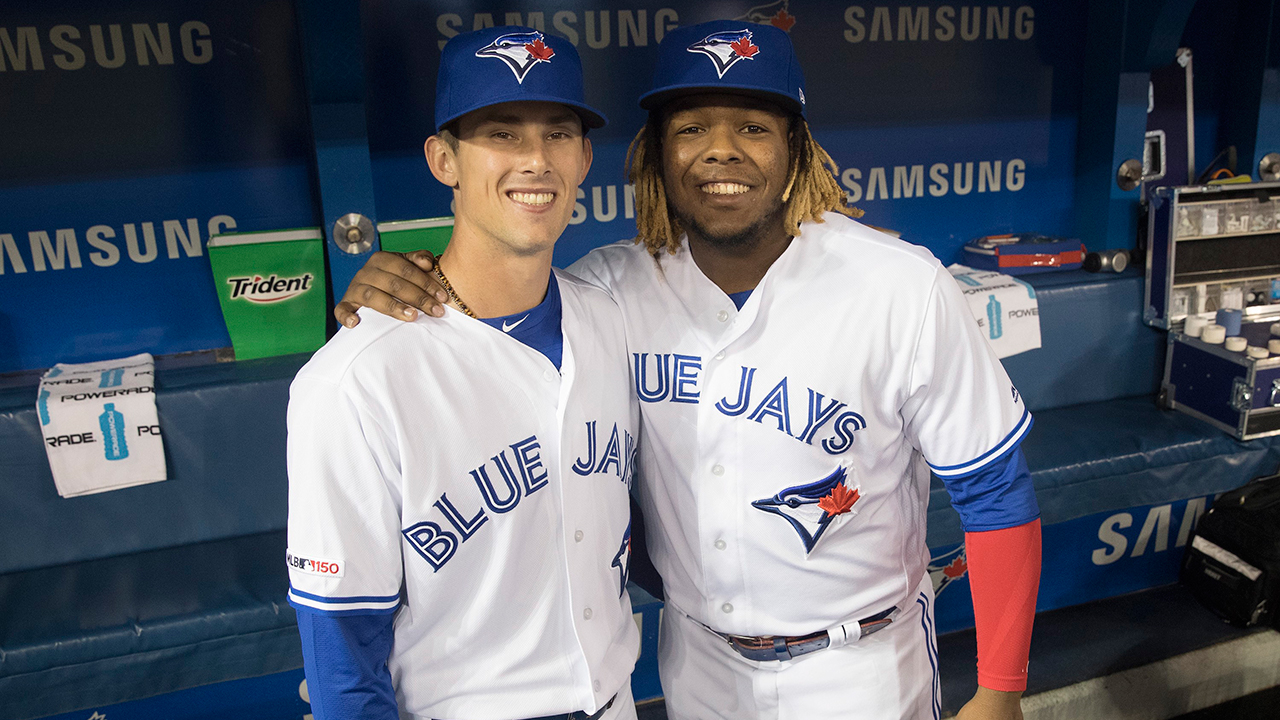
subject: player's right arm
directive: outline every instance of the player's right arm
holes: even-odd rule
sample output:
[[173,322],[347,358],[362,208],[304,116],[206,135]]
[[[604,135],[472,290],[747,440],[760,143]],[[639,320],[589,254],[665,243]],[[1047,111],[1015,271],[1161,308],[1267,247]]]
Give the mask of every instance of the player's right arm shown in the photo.
[[408,322],[416,319],[418,310],[440,318],[444,313],[444,306],[448,301],[448,295],[432,273],[436,260],[430,251],[420,250],[409,253],[376,252],[354,276],[341,301],[335,307],[334,314],[338,322],[347,327],[354,327],[360,322],[356,312],[360,307],[368,307],[388,316]]
[[392,643],[394,615],[400,604],[402,577],[399,512],[399,464],[393,437],[382,430],[373,414],[336,381],[309,376],[305,368],[291,386],[288,419],[289,520],[288,527],[289,603],[296,609],[312,713],[317,720],[358,719],[393,720],[399,716],[388,664]]
[[[334,316],[341,325],[354,328],[360,320],[356,313],[362,307],[368,307],[382,314],[404,321],[415,320],[419,311],[438,317],[443,316],[448,295],[432,272],[436,260],[430,251],[420,250],[409,253],[376,252],[354,276],[340,302],[334,308]],[[608,292],[620,269],[611,264],[608,256],[597,251],[589,253],[568,268],[572,274]]]

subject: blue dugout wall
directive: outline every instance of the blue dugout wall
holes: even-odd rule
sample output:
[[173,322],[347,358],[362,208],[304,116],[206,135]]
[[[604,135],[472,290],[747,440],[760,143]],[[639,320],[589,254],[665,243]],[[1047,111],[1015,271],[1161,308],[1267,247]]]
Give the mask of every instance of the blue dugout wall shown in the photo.
[[[13,0],[0,9],[0,124],[6,140],[0,158],[0,373],[148,351],[163,354],[225,347],[227,340],[203,249],[211,233],[324,225],[353,210],[380,221],[448,215],[449,194],[430,177],[419,148],[431,128],[433,83],[441,44],[460,31],[509,22],[527,23],[576,42],[586,67],[589,99],[608,113],[612,124],[594,135],[596,159],[556,258],[566,265],[591,247],[633,235],[633,203],[622,169],[626,146],[644,118],[634,101],[646,84],[657,44],[671,27],[721,17],[776,24],[792,34],[808,76],[810,118],[816,135],[840,165],[840,182],[873,224],[892,228],[951,262],[965,241],[980,234],[1020,230],[1079,235],[1092,248],[1131,245],[1138,192],[1121,192],[1112,180],[1122,159],[1140,156],[1147,70],[1170,61],[1186,26],[1220,68],[1203,68],[1206,85],[1225,64],[1241,64],[1222,37],[1253,26],[1247,76],[1215,93],[1200,135],[1206,158],[1217,145],[1218,119],[1257,157],[1279,144],[1271,99],[1279,85],[1268,54],[1271,24],[1246,21],[1271,3],[1199,3],[1209,22],[1188,24],[1192,0],[1063,3],[1040,0],[983,4],[806,0],[707,2],[449,2],[413,0],[284,0],[168,3]],[[330,253],[334,285],[340,289],[364,258]]]
[[[517,21],[574,41],[585,63],[589,101],[609,114],[611,126],[592,134],[596,159],[555,259],[563,267],[593,247],[634,235],[633,205],[622,167],[627,145],[645,117],[636,104],[662,36],[673,27],[723,17],[781,26],[792,35],[806,71],[809,116],[816,136],[840,166],[839,180],[870,223],[894,229],[952,263],[964,242],[977,235],[1020,230],[1079,236],[1092,249],[1133,246],[1140,192],[1117,187],[1115,172],[1125,159],[1141,157],[1147,110],[1147,76],[1185,46],[1195,51],[1196,154],[1201,165],[1227,145],[1236,145],[1240,172],[1252,172],[1266,153],[1280,150],[1280,73],[1274,0],[1032,0],[1007,2],[766,0],[553,3],[422,0],[236,0],[163,3],[152,0],[8,0],[0,15],[0,375],[148,351],[162,356],[229,346],[204,247],[217,232],[330,226],[342,214],[358,211],[379,222],[449,215],[449,194],[429,176],[420,148],[432,125],[434,79],[441,45],[456,32]],[[1220,490],[1178,485],[1159,473],[1127,469],[1125,492],[1080,492],[1070,508],[1047,520],[1042,608],[1073,604],[1169,581],[1190,528]],[[959,528],[931,517],[931,542],[940,579],[939,628],[965,628],[973,621],[958,556]],[[1093,316],[1067,318],[1115,341],[1108,318],[1138,334],[1138,276],[1111,281]],[[175,702],[200,706],[209,716],[231,712],[247,685],[227,686],[216,702],[197,688],[184,696],[143,699],[130,717],[179,717]],[[253,694],[280,702],[280,717],[300,715],[299,672],[290,670],[253,685]],[[639,698],[658,694],[653,665],[658,604],[640,605],[646,656],[634,684]],[[1070,467],[1075,453],[1136,424],[1119,412],[1096,436],[1062,448],[1045,434],[1055,467]],[[1225,437],[1205,440],[1187,424],[1166,445],[1213,444],[1212,455],[1269,467],[1272,455],[1251,460]],[[368,255],[345,256],[327,239],[331,286],[340,289]],[[1017,357],[1008,366],[1026,376],[1044,356],[1095,358],[1049,349],[1080,337],[1046,334],[1046,351]],[[1083,411],[1059,427],[1081,428],[1099,419]],[[200,428],[190,456],[214,452]],[[238,399],[261,390],[228,380]],[[205,407],[189,402],[191,419],[212,417]],[[1144,397],[1125,409],[1155,413]],[[277,399],[288,382],[272,376]]]

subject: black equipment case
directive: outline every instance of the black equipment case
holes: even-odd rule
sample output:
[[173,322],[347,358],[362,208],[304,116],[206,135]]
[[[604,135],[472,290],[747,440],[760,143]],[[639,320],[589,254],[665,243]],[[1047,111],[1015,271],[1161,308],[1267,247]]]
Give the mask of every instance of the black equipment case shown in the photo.
[[1229,623],[1239,626],[1272,625],[1280,628],[1280,614],[1276,611],[1280,598],[1280,474],[1258,479],[1220,496],[1200,521],[1183,561],[1181,580],[1198,600]]

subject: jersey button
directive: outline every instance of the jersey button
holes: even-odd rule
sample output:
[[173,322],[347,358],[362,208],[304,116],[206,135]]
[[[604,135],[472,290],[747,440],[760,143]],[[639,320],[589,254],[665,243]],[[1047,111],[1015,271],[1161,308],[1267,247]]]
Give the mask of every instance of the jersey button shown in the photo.
[[584,534],[582,530],[577,530],[574,534],[574,538],[576,542],[580,542],[584,539]]
[[716,476],[723,476],[725,471],[724,466],[717,464],[712,467],[711,472]]
[[556,374],[549,370],[544,372],[544,380],[548,382],[552,382],[556,379]]
[[726,357],[726,353],[723,351],[719,351],[721,352],[716,353],[714,357],[714,359],[718,360],[722,360]]
[[733,612],[733,605],[730,603],[724,603],[721,607],[722,611],[727,614]]
[[729,314],[726,310],[722,310],[717,313],[717,319],[721,322],[725,322],[729,319]]
[[724,540],[721,539],[714,542],[715,549],[722,550],[726,549],[727,544]]
[[584,609],[583,616],[585,620],[590,620],[593,615],[593,610],[589,607]]
[[600,692],[601,686],[601,684],[599,680],[595,680],[593,683],[593,688],[595,692]]

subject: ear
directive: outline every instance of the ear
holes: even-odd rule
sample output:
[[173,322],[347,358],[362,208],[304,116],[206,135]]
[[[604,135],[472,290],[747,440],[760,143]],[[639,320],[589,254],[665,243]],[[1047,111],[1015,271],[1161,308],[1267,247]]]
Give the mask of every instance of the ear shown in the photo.
[[577,185],[581,185],[585,180],[591,167],[593,159],[593,152],[591,139],[584,137],[583,142],[584,160],[582,172]]
[[431,135],[424,144],[424,152],[426,160],[433,175],[437,180],[448,187],[456,189],[458,185],[458,162],[454,150],[441,138],[437,135]]

